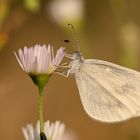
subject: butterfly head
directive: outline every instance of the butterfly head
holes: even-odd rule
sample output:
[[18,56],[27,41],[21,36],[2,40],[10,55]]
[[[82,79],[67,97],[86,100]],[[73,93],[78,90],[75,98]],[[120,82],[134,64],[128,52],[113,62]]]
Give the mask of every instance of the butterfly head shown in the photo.
[[79,51],[75,51],[73,55],[72,54],[72,58],[73,60],[71,61],[76,61],[83,62],[84,59],[82,55]]
[[83,63],[84,59],[82,55],[79,51],[75,51],[72,56],[71,60],[69,64],[69,68],[67,74],[68,76],[70,73],[73,74],[77,73],[80,69],[81,64]]

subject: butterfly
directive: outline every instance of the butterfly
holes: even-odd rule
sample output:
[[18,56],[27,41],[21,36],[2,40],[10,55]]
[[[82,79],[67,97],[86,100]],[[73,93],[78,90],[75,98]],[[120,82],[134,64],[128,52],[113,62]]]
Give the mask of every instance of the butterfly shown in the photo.
[[115,64],[106,61],[95,59],[85,59],[79,51],[75,51],[73,55],[70,55],[66,54],[66,57],[70,58],[71,60],[69,63],[68,70],[66,76],[69,77],[69,75],[73,74],[75,78],[76,82],[79,92],[82,104],[87,114],[92,118],[99,121],[106,122],[110,122],[110,123],[123,121],[132,118],[139,116],[140,116],[140,72]]
[[[78,40],[75,40],[77,45],[77,51],[76,51],[71,55],[67,54],[65,55],[66,57],[71,59],[68,66],[68,71],[67,69],[66,74],[62,73],[58,73],[64,76],[69,77],[70,74],[74,75],[79,92],[82,104],[87,114],[92,118],[99,121],[104,122],[112,123],[124,121],[133,118],[140,116],[140,72],[115,64],[106,61],[95,59],[85,59],[81,53],[80,52]],[[74,28],[72,24],[68,24],[68,25],[72,30],[75,35],[75,31]],[[67,42],[71,42],[69,41],[64,41]]]

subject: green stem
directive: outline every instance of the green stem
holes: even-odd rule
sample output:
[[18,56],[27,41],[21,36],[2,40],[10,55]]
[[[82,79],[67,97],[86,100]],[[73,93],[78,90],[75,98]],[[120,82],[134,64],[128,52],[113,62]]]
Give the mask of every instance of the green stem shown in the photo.
[[44,89],[39,89],[39,105],[38,110],[39,108],[39,113],[40,127],[40,133],[42,133],[44,129],[44,125],[43,112],[43,101],[44,93]]

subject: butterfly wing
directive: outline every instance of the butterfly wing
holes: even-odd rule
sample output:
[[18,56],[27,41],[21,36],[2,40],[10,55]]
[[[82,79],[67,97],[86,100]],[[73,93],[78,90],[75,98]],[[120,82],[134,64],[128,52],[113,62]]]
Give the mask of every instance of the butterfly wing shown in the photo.
[[125,120],[134,117],[139,116],[140,108],[140,73],[134,70],[127,68],[101,60],[91,59],[86,59],[81,65],[80,70],[79,72],[75,74],[76,81],[81,99],[83,105],[85,110],[89,116],[97,120],[105,122],[117,122]]

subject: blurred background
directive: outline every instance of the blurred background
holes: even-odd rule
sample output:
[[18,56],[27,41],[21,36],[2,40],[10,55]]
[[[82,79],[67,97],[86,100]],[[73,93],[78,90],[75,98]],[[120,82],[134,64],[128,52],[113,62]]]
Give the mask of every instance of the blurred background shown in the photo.
[[[28,123],[36,124],[38,117],[37,105],[38,103],[38,93],[37,89],[33,84],[30,78],[22,71],[17,62],[13,52],[25,46],[29,47],[38,44],[50,44],[54,46],[55,50],[61,46],[66,47],[67,53],[72,53],[74,50],[70,44],[62,42],[66,39],[72,40],[71,41],[72,46],[75,46],[75,35],[79,42],[81,51],[86,58],[96,58],[108,61],[139,70],[140,70],[140,21],[140,0],[85,0],[0,0],[0,139],[7,140],[24,140],[21,128]],[[54,74],[46,88],[46,93],[44,103],[44,119],[53,121],[57,120],[61,120],[66,124],[67,128],[72,130],[77,136],[79,140],[140,140],[140,118],[136,118],[122,123],[110,124],[101,123],[89,118],[83,109],[80,99],[75,81],[73,77],[67,78]],[[73,34],[71,30],[66,24],[71,23],[75,28],[77,34]]]

